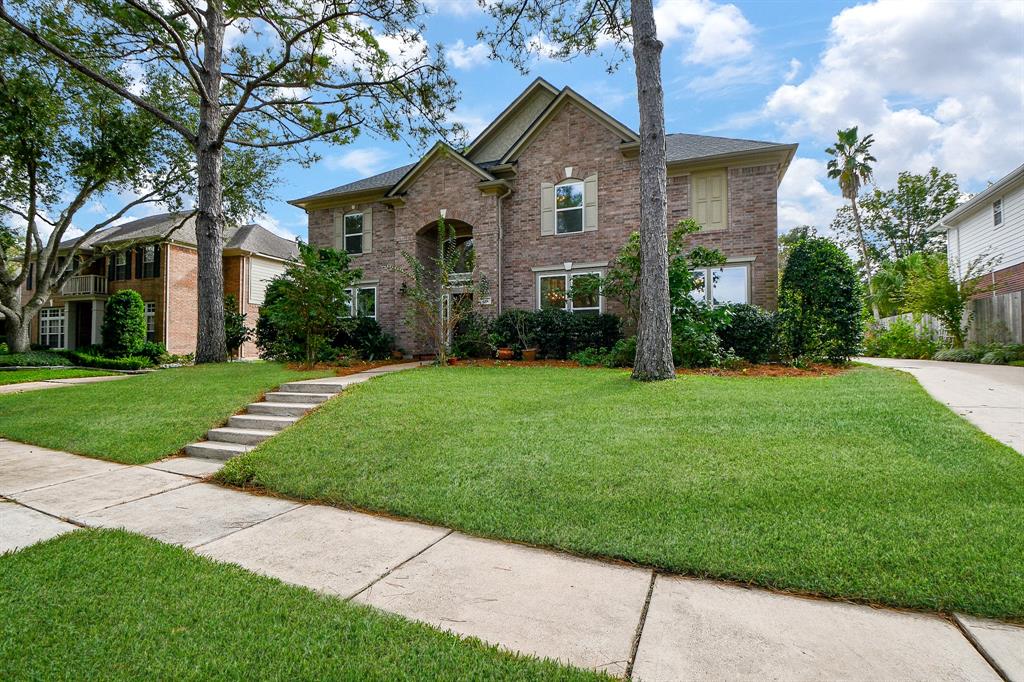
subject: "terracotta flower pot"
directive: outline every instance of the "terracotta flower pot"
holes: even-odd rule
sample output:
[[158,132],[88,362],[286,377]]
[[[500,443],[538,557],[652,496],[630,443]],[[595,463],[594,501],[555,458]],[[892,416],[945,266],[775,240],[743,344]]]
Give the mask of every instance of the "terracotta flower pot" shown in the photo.
[[537,348],[530,348],[522,350],[522,358],[524,361],[531,362],[536,360],[537,354]]
[[396,360],[400,360],[404,358],[404,356],[403,352],[398,350],[394,350],[391,354],[392,359]]
[[514,358],[514,351],[510,348],[499,348],[497,351],[497,359],[502,360],[510,360]]

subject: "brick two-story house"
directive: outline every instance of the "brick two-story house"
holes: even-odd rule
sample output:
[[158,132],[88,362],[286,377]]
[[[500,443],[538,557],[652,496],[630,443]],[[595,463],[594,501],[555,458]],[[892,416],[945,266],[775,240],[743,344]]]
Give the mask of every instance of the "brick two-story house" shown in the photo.
[[[436,221],[441,214],[453,226],[476,276],[489,282],[490,293],[474,303],[481,312],[492,315],[511,308],[561,307],[581,313],[614,309],[601,299],[562,296],[575,277],[601,275],[639,222],[639,135],[567,87],[560,90],[539,78],[514,100],[466,149],[460,151],[440,142],[415,163],[290,202],[307,211],[310,243],[348,251],[364,274],[352,308],[377,318],[407,352],[420,351],[414,330],[404,323],[405,304],[400,296],[400,278],[389,266],[402,265],[402,251],[424,256],[436,251]],[[667,138],[668,209],[670,226],[691,215],[704,226],[693,242],[720,249],[730,262],[706,274],[704,296],[711,302],[748,302],[774,309],[777,297],[777,189],[797,145],[672,133]]]
[[[121,289],[133,289],[140,293],[145,305],[149,340],[164,344],[170,353],[185,354],[195,351],[198,325],[198,305],[197,288],[198,262],[194,219],[186,214],[171,213],[147,217],[95,232],[79,248],[79,253],[87,258],[98,251],[109,251],[110,255],[101,258],[66,283],[60,294],[49,300],[32,324],[31,341],[48,347],[73,349],[99,343],[105,302],[109,295]],[[255,324],[268,280],[283,272],[287,261],[297,256],[297,243],[276,236],[258,224],[225,229],[223,268],[226,294],[235,296],[251,327]],[[246,343],[240,353],[242,357],[255,357],[258,351],[253,343]],[[59,246],[66,254],[79,240],[68,240]],[[30,276],[25,285],[28,294],[33,284]]]

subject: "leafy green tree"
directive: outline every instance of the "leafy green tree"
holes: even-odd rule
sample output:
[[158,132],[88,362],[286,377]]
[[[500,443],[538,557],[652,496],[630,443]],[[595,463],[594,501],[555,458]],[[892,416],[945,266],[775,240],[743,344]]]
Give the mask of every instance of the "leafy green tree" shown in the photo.
[[907,308],[916,314],[928,314],[938,319],[956,347],[964,347],[973,316],[967,311],[967,303],[974,296],[985,291],[985,285],[978,275],[983,268],[980,262],[973,263],[963,281],[957,281],[949,272],[946,254],[920,254],[916,266],[907,270],[904,298]]
[[[286,157],[309,163],[317,159],[307,145],[316,140],[348,144],[364,129],[386,137],[421,143],[430,136],[458,134],[460,128],[444,124],[457,99],[440,50],[433,52],[421,41],[423,5],[416,0],[305,1],[143,0],[72,2],[65,0],[12,0],[0,4],[0,19],[72,68],[151,116],[188,145],[194,155],[199,311],[196,362],[222,362],[226,357],[222,255],[226,196],[272,185],[267,176]],[[118,62],[122,72],[139,74],[128,83],[92,66],[97,58]],[[262,200],[257,191],[248,195],[250,210]],[[233,178],[225,172],[233,155],[237,172]]]
[[252,338],[252,330],[245,324],[247,315],[240,310],[237,298],[233,294],[225,296],[225,333],[227,349],[230,356],[235,356],[243,344]]
[[808,238],[796,244],[790,254],[781,282],[779,313],[780,332],[789,355],[797,362],[819,359],[826,359],[835,363],[843,363],[858,352],[863,335],[860,313],[862,304],[860,283],[854,265],[842,248],[826,238]]
[[617,56],[609,68],[630,53],[634,61],[639,109],[640,220],[639,245],[642,286],[634,292],[639,311],[636,360],[632,375],[636,380],[661,380],[674,378],[670,291],[664,98],[661,73],[662,42],[658,40],[652,0],[481,0],[481,4],[494,20],[494,26],[480,34],[491,45],[492,55],[508,60],[525,72],[533,57],[539,52],[550,58],[568,60],[579,54],[591,54],[609,46]]
[[792,228],[778,236],[778,266],[780,280],[788,259],[789,254],[796,245],[802,241],[817,236],[817,231],[814,226],[804,225]]
[[880,319],[878,307],[874,297],[871,279],[874,273],[873,261],[869,245],[865,236],[857,201],[862,185],[872,180],[873,170],[870,164],[878,160],[869,152],[874,140],[871,134],[859,139],[858,128],[854,127],[837,131],[837,141],[824,151],[832,157],[827,164],[828,177],[838,181],[843,197],[850,201],[850,207],[857,244],[862,260],[869,292],[873,315],[876,321]]
[[404,278],[400,291],[408,306],[406,313],[407,322],[416,329],[420,337],[427,342],[434,351],[437,362],[446,367],[455,333],[461,322],[471,316],[473,299],[487,294],[490,284],[484,279],[459,277],[457,283],[454,278],[466,254],[457,244],[455,229],[447,224],[443,217],[437,219],[437,247],[434,255],[422,259],[409,252],[402,251],[404,265],[389,268]]
[[[97,250],[86,256],[77,246],[98,230],[113,224],[131,209],[156,202],[174,207],[189,172],[189,157],[178,141],[159,127],[151,115],[126,106],[120,98],[64,66],[0,23],[0,192],[0,313],[6,318],[9,347],[16,353],[28,350],[30,322],[65,283],[107,253]],[[84,224],[83,207],[106,192],[130,197],[111,215],[98,222]],[[112,79],[121,78],[117,64],[97,57],[92,66]],[[83,239],[58,254],[60,244],[74,227]]]
[[121,289],[107,298],[101,330],[101,335],[104,352],[115,357],[137,354],[146,343],[147,329],[144,303],[140,294],[132,289]]
[[259,313],[273,329],[278,342],[291,340],[300,347],[307,367],[311,367],[341,329],[350,312],[350,296],[347,291],[362,277],[362,270],[350,270],[348,253],[331,249],[319,248],[299,242],[299,258],[288,265],[284,273],[272,281],[274,297],[268,296]]

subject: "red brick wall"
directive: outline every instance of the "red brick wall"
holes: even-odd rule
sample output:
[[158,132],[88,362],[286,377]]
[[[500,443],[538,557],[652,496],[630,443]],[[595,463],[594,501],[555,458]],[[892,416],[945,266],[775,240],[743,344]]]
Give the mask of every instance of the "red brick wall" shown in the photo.
[[1020,263],[1013,266],[997,270],[990,274],[979,278],[983,291],[971,297],[975,299],[989,297],[993,295],[1024,291],[1024,263]]
[[197,293],[198,255],[196,249],[165,243],[164,250],[167,254],[164,271],[167,281],[168,300],[164,309],[168,319],[168,332],[166,338],[167,351],[173,354],[187,354],[195,352],[198,327],[198,297]]

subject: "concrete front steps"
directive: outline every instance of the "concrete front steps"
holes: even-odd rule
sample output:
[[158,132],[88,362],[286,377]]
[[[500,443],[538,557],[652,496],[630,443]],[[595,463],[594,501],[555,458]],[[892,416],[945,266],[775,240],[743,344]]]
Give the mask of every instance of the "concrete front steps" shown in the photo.
[[206,459],[227,460],[252,449],[261,442],[275,435],[295,422],[304,415],[343,390],[344,384],[336,382],[321,383],[293,382],[280,386],[278,390],[265,395],[264,401],[249,404],[245,413],[233,416],[229,419],[227,426],[210,429],[207,433],[207,440],[194,443],[185,447],[185,452],[188,456]]

